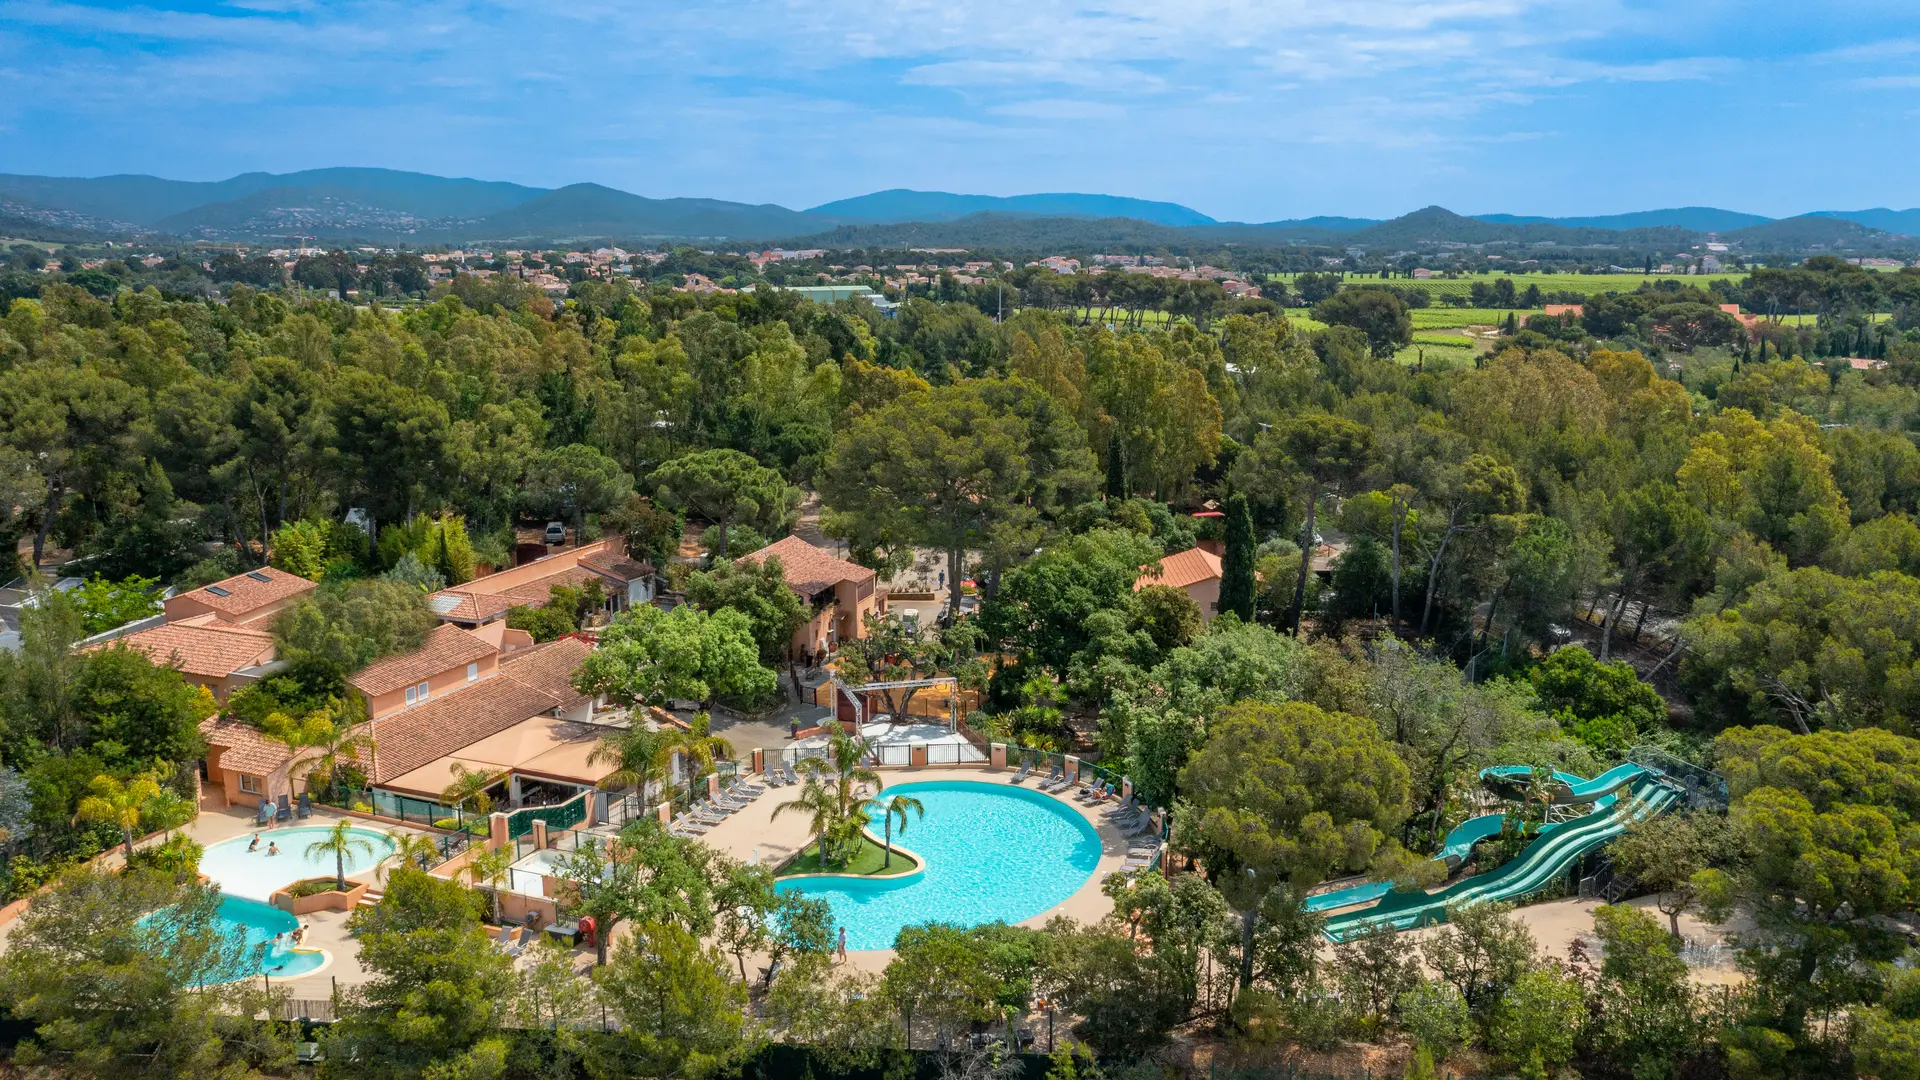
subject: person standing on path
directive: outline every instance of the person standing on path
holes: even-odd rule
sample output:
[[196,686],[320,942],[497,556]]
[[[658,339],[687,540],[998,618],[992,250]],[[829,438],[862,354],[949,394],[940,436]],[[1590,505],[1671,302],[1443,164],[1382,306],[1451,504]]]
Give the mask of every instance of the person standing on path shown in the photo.
[[842,963],[847,962],[847,938],[845,926],[840,926],[838,933],[838,939],[836,949],[837,960]]

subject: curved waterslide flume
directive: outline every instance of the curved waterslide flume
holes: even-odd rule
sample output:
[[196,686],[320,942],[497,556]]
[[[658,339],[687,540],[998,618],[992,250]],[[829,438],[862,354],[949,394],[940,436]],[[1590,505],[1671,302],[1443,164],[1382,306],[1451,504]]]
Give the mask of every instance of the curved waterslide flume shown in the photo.
[[[1554,772],[1555,787],[1551,800],[1554,805],[1578,804],[1595,801],[1600,797],[1617,791],[1648,773],[1646,767],[1628,761],[1589,780],[1567,773]],[[1532,767],[1521,765],[1490,767],[1481,771],[1482,781],[1504,782],[1523,786],[1531,776]]]
[[[1308,897],[1305,907],[1311,912],[1339,911],[1326,919],[1325,934],[1336,941],[1362,926],[1383,923],[1402,929],[1443,921],[1448,905],[1519,898],[1539,890],[1588,852],[1618,836],[1632,822],[1662,813],[1676,801],[1678,794],[1640,765],[1620,766],[1590,780],[1556,772],[1555,777],[1571,792],[1588,792],[1584,799],[1556,798],[1555,802],[1591,801],[1594,809],[1579,818],[1543,824],[1535,838],[1518,856],[1494,870],[1458,881],[1436,892],[1392,893],[1389,883],[1374,882]],[[1441,857],[1451,867],[1466,856],[1475,841],[1499,833],[1505,815],[1493,814],[1470,819],[1449,833]],[[1511,780],[1532,771],[1525,766],[1509,766],[1483,771],[1483,780]]]

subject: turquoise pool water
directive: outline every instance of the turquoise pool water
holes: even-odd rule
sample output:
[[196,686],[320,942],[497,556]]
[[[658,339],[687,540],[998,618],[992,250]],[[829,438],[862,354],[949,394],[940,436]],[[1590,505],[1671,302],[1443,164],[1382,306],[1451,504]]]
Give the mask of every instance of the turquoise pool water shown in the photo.
[[[254,835],[250,833],[206,847],[199,865],[201,872],[226,895],[267,902],[273,892],[302,879],[334,875],[336,861],[332,855],[306,856],[308,846],[326,837],[331,830],[321,825],[261,830],[258,850],[247,851]],[[396,842],[383,832],[355,827],[349,831],[357,840],[364,841],[368,848],[355,850],[346,861],[346,874],[351,875],[370,869],[391,855]],[[278,855],[267,855],[270,844],[278,847]]]
[[[881,795],[910,795],[925,804],[925,817],[913,816],[905,833],[895,832],[895,840],[923,858],[925,872],[906,879],[795,878],[781,882],[779,888],[826,900],[847,932],[849,949],[890,949],[900,928],[933,921],[969,927],[997,921],[1015,923],[1034,917],[1067,899],[1090,878],[1102,854],[1099,835],[1081,814],[1044,793],[1000,783],[941,781],[887,786]],[[876,820],[875,835],[885,831]]]
[[[221,929],[229,938],[245,944],[245,957],[222,973],[225,981],[258,976],[263,973],[273,978],[291,978],[311,973],[325,964],[327,958],[323,952],[293,949],[286,936],[298,926],[295,916],[264,903],[229,895],[223,897],[217,913]],[[147,917],[147,924],[165,927],[168,914],[164,910]]]

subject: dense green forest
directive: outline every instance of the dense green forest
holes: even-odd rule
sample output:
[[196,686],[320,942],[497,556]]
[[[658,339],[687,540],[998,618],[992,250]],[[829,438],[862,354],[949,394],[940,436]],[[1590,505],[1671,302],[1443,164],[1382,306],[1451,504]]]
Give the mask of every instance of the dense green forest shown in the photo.
[[[986,294],[907,299],[889,319],[859,301],[822,306],[773,290],[709,295],[586,280],[557,300],[510,277],[459,277],[399,310],[235,284],[204,298],[51,281],[14,300],[0,325],[0,525],[22,572],[63,551],[97,594],[27,614],[23,650],[0,661],[0,828],[10,848],[9,897],[28,895],[62,865],[179,819],[207,703],[171,673],[126,650],[70,651],[113,582],[196,584],[272,558],[324,579],[309,615],[275,626],[307,681],[262,706],[324,709],[330,680],[425,633],[419,589],[507,559],[515,523],[563,520],[666,561],[688,525],[721,557],[787,533],[807,492],[857,560],[892,571],[931,548],[979,602],[855,656],[881,673],[955,672],[984,693],[976,726],[1023,747],[1077,749],[1132,778],[1146,801],[1174,808],[1173,850],[1199,872],[1113,884],[1116,917],[1099,925],[911,931],[881,979],[835,972],[823,941],[795,930],[788,973],[757,987],[707,942],[764,882],[652,830],[631,838],[647,940],[589,985],[631,1025],[616,1041],[509,1053],[502,1026],[542,1027],[556,985],[500,968],[468,890],[406,876],[363,926],[378,985],[341,1024],[337,1075],[532,1075],[559,1060],[597,1075],[724,1074],[765,1034],[837,1048],[867,1063],[910,1039],[991,1024],[1044,988],[1093,1057],[1056,1062],[1059,1075],[1124,1074],[1184,1025],[1240,1048],[1405,1040],[1417,1071],[1464,1053],[1498,1071],[1595,1077],[1914,1075],[1920,1022],[1901,917],[1920,896],[1920,447],[1920,337],[1912,271],[1884,276],[1817,259],[1722,290],[1645,289],[1509,326],[1483,352],[1409,366],[1392,359],[1412,331],[1404,295],[1356,281],[1318,301],[1309,333],[1273,305],[1197,310],[1160,328],[1115,329],[1023,299],[997,320]],[[1543,958],[1511,911],[1473,907],[1419,945],[1385,932],[1323,950],[1301,897],[1324,879],[1354,872],[1420,886],[1442,836],[1471,813],[1480,767],[1517,762],[1589,775],[1648,744],[1727,777],[1732,806],[1636,825],[1618,865],[1666,907],[1729,920],[1743,983],[1721,994],[1696,988],[1666,925],[1625,907],[1599,909],[1600,959],[1572,966]],[[157,856],[111,885],[82,874],[18,932],[0,980],[82,1072],[127,1076],[126,1059],[73,1053],[95,1027],[54,1024],[148,947],[130,916],[60,974],[87,912],[201,904]],[[140,1038],[183,1023],[198,1040],[165,1074],[285,1063],[246,1023],[254,1002],[199,999],[188,963],[141,987]],[[697,608],[755,628],[762,665],[783,663],[775,578],[674,571]],[[1162,556],[1217,539],[1225,546],[1220,616],[1210,621],[1179,591],[1132,586]],[[1766,314],[1810,304],[1816,326],[1741,325],[1719,302]],[[647,615],[620,622],[609,638],[644,658]],[[749,706],[778,682],[754,676],[717,695]],[[1474,855],[1486,869],[1524,838],[1510,835]],[[701,1009],[654,1010],[663,989]]]

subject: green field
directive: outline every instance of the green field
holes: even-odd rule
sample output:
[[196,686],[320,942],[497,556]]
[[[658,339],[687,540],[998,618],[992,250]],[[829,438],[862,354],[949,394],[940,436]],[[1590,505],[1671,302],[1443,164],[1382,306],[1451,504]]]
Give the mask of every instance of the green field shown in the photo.
[[[1608,292],[1632,292],[1645,283],[1670,282],[1704,287],[1711,280],[1741,281],[1747,276],[1743,273],[1732,272],[1703,275],[1675,275],[1536,273],[1513,272],[1471,275],[1448,279],[1436,278],[1421,280],[1399,277],[1384,279],[1372,276],[1350,275],[1343,280],[1347,286],[1382,285],[1425,289],[1433,297],[1454,295],[1467,296],[1475,282],[1490,284],[1501,278],[1511,278],[1516,289],[1524,292],[1529,285],[1536,285],[1543,293],[1576,292],[1595,296]],[[1283,273],[1280,278],[1290,285],[1300,275]]]
[[1423,309],[1413,309],[1410,313],[1415,330],[1454,328],[1481,325],[1486,326],[1502,324],[1511,313],[1522,325],[1529,316],[1543,313],[1542,309],[1518,309],[1460,308],[1427,308]]

